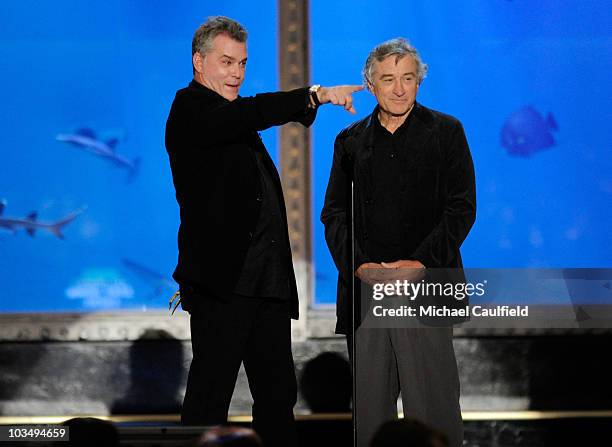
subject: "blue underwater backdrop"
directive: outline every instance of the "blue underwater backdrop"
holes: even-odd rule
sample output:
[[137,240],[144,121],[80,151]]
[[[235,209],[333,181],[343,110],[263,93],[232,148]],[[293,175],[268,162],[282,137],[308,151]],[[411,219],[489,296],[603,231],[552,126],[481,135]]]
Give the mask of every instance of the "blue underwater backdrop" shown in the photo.
[[[170,277],[175,264],[178,215],[164,143],[164,123],[175,92],[191,80],[190,45],[193,31],[208,15],[223,14],[241,21],[249,30],[249,62],[242,95],[278,89],[278,21],[277,2],[226,1],[222,6],[194,0],[85,2],[74,0],[24,0],[0,5],[0,44],[2,99],[0,117],[0,311],[75,311],[162,308],[177,287]],[[612,48],[611,6],[602,1],[434,1],[375,4],[361,0],[330,2],[311,0],[311,68],[313,84],[361,83],[361,68],[370,49],[379,42],[399,35],[410,39],[431,69],[420,89],[418,100],[427,106],[454,115],[463,122],[476,167],[479,217],[462,250],[466,267],[612,267],[612,156],[611,96]],[[336,271],[326,248],[319,220],[336,134],[352,121],[370,113],[376,102],[367,91],[356,95],[357,118],[331,106],[322,108],[313,127],[313,197],[315,304],[327,305],[335,302]],[[278,160],[277,129],[261,133],[273,159]]]

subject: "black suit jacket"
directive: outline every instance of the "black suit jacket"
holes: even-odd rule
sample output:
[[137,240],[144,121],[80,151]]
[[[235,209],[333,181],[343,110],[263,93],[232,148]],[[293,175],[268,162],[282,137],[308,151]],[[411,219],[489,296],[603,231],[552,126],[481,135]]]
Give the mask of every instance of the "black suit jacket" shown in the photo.
[[[285,226],[285,237],[289,248],[289,239],[286,222],[286,213],[279,175],[257,132],[274,126],[296,121],[308,126],[314,121],[316,112],[307,108],[308,100],[308,89],[304,88],[286,92],[266,93],[229,101],[213,91],[192,80],[189,86],[177,92],[167,120],[165,142],[170,161],[181,221],[178,236],[179,259],[173,276],[179,284],[187,284],[199,291],[221,297],[232,293],[239,278],[252,235],[259,217],[261,187],[254,153],[249,147],[264,150],[265,165],[272,175]],[[297,289],[292,265],[289,265],[292,318],[298,318]]]
[[[418,260],[428,268],[462,268],[462,263],[459,249],[475,220],[476,205],[475,179],[472,159],[461,123],[453,117],[427,108],[416,103],[412,111],[404,145],[408,154],[404,177],[398,179],[398,188],[404,188],[406,200],[401,203],[403,219],[402,259]],[[371,174],[371,160],[374,144],[373,114],[379,112],[377,107],[372,114],[341,131],[335,142],[333,162],[321,218],[325,228],[326,241],[339,272],[337,296],[337,333],[346,333],[350,325],[350,313],[349,291],[353,273],[351,265],[350,223],[351,219],[350,182],[354,180],[355,269],[365,262],[380,262],[370,258],[365,248],[368,235],[368,210],[374,179]]]

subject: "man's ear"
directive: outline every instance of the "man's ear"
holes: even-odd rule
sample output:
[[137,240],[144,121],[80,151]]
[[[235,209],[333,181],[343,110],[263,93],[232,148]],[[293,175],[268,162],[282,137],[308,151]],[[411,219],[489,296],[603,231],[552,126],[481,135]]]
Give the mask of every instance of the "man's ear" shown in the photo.
[[193,54],[192,59],[193,66],[195,71],[199,73],[202,73],[203,69],[204,57],[198,52],[197,52]]
[[373,84],[368,80],[367,79],[366,84],[367,90],[372,93],[373,93]]

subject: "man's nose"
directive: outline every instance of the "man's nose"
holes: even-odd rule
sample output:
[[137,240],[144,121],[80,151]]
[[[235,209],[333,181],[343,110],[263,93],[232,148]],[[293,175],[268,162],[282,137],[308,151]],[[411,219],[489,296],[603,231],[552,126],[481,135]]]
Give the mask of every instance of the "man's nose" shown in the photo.
[[393,92],[396,96],[403,96],[405,93],[405,89],[400,79],[399,81],[395,81],[394,85]]
[[231,75],[236,78],[240,78],[242,73],[239,64],[233,64],[232,67],[231,71]]

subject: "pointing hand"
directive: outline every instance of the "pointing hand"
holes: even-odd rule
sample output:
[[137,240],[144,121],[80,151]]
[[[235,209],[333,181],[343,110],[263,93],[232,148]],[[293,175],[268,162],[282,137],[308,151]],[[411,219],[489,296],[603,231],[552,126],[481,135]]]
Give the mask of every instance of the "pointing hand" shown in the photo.
[[331,103],[331,104],[343,106],[345,110],[353,114],[357,114],[353,106],[353,101],[352,94],[356,92],[364,89],[364,85],[340,85],[342,86],[322,87],[317,91],[317,96],[321,104]]

